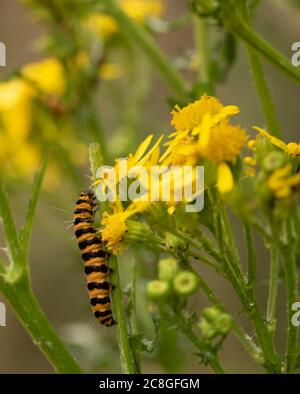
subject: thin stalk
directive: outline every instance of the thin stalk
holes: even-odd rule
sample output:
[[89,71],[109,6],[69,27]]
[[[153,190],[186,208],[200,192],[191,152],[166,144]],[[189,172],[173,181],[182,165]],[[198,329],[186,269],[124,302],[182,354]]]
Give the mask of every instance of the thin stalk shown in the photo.
[[247,246],[248,262],[248,277],[247,286],[252,289],[254,285],[256,280],[256,257],[253,240],[251,228],[248,222],[244,222],[243,224],[245,237]]
[[287,306],[288,328],[286,351],[286,373],[293,373],[295,368],[297,356],[297,327],[293,325],[292,320],[293,313],[292,305],[297,301],[296,268],[296,263],[294,246],[289,245],[285,247],[281,246],[281,255],[283,264],[287,297]]
[[[265,360],[263,356],[261,348],[255,344],[253,340],[235,320],[233,320],[233,331],[236,336],[241,343],[243,347],[254,361],[262,365],[264,364]],[[216,295],[206,282],[192,266],[189,263],[187,266],[198,278],[200,288],[207,297],[210,302],[214,305],[218,307],[225,312],[229,313],[221,301]]]
[[[138,334],[139,333],[137,321],[136,306],[136,291],[137,269],[138,268],[137,261],[137,255],[136,257],[137,252],[135,251],[133,258],[132,264],[131,275],[131,281],[130,302],[130,319],[131,333],[133,336]],[[140,352],[139,348],[135,348],[134,350],[134,354],[135,362],[138,373],[142,372],[141,371],[140,362]]]
[[207,18],[203,18],[196,16],[194,18],[194,33],[198,59],[197,60],[199,65],[198,70],[198,82],[206,86],[206,93],[210,95],[214,95],[214,89],[213,82],[211,76],[211,53],[209,35],[209,28]]
[[[136,367],[134,355],[127,326],[125,311],[123,303],[123,297],[119,274],[119,270],[116,256],[111,255],[109,259],[109,265],[112,271],[110,277],[112,283],[115,287],[112,293],[112,297],[114,313],[117,321],[118,342],[120,351],[121,364],[123,373],[130,374],[134,374],[138,372]],[[96,171],[103,163],[103,153],[100,144],[94,143],[90,145],[89,150],[90,165],[93,181],[96,181]],[[100,204],[101,212],[106,208],[107,202],[103,202],[103,204]]]
[[139,25],[123,11],[115,0],[109,0],[106,7],[104,7],[104,12],[111,14],[125,30],[130,34],[132,39],[143,51],[150,61],[173,91],[183,100],[188,101],[190,97],[189,90],[185,81],[180,74],[172,64],[171,60],[167,58],[163,51],[158,47],[155,41],[152,37],[143,27]]
[[33,341],[39,348],[52,365],[56,372],[67,374],[80,374],[82,372],[79,366],[69,353],[56,333],[42,310],[31,289],[27,275],[24,275],[23,277],[13,284],[5,282],[5,280],[1,279],[1,289],[7,300],[10,304],[16,315],[31,337]]
[[[207,347],[206,343],[202,341],[200,337],[193,331],[190,324],[186,322],[184,317],[181,313],[176,310],[175,312],[174,310],[174,318],[178,327],[183,334],[188,338],[199,351],[201,353],[202,353],[206,351]],[[216,373],[220,374],[224,374],[226,372],[225,371],[217,355],[213,359],[209,360],[209,364]]]
[[[257,92],[266,122],[268,130],[270,130],[270,133],[278,137],[281,137],[281,132],[280,127],[272,97],[272,95],[265,75],[264,70],[258,55],[252,48],[250,45],[246,45],[248,56],[250,69],[252,74],[252,77],[255,83]],[[246,19],[250,26],[252,26],[252,20],[250,10],[245,7],[244,13]]]
[[[240,270],[240,264],[236,261],[231,261],[232,258],[239,257],[234,253],[228,253],[228,249],[235,248],[235,244],[230,243],[233,237],[230,223],[225,214],[225,221],[224,218],[224,208],[218,210],[214,216],[216,230],[218,235],[219,245],[224,261],[224,270],[232,286],[239,298],[256,331],[259,342],[263,351],[265,362],[265,368],[271,373],[279,373],[281,369],[280,359],[273,344],[272,338],[270,335],[259,307],[252,291],[247,288],[245,280]],[[223,233],[229,231],[230,236],[226,240],[230,242],[228,247],[225,244],[223,238]],[[211,193],[211,198],[215,199],[216,197],[214,193]],[[216,200],[215,206],[218,207],[218,201]]]
[[281,132],[280,127],[272,97],[264,71],[263,67],[260,60],[258,56],[248,44],[247,48],[249,63],[250,68],[253,80],[254,80],[261,107],[264,115],[267,127],[271,134],[279,138],[281,137]]
[[271,254],[270,272],[269,283],[269,287],[267,307],[267,319],[269,323],[275,319],[276,305],[278,289],[279,269],[279,255],[278,250],[276,245],[272,245]]
[[112,270],[111,280],[115,287],[112,293],[112,297],[114,313],[117,321],[118,340],[119,344],[122,369],[123,373],[130,374],[134,374],[138,373],[135,361],[134,353],[128,332],[125,311],[123,303],[122,289],[121,288],[117,259],[114,255],[109,258],[109,265]]
[[245,20],[243,5],[242,3],[236,0],[231,1],[226,1],[222,7],[222,18],[225,26],[248,45],[288,76],[296,81],[300,84],[300,70],[292,65],[291,61],[253,30],[252,26]]

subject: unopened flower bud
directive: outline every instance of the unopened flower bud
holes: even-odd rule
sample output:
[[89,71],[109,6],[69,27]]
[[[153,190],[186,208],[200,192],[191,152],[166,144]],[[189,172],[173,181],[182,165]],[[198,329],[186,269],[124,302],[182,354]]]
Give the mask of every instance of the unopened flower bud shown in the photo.
[[165,243],[167,248],[177,253],[184,251],[187,249],[187,246],[186,242],[177,236],[171,233],[167,232],[165,236]]
[[159,268],[159,279],[163,281],[171,281],[179,271],[178,263],[175,259],[171,258],[160,259],[158,266]]
[[155,235],[149,226],[145,223],[132,220],[128,220],[127,223],[127,230],[124,236],[124,241],[128,243],[132,243],[134,244],[138,243],[142,243],[150,245],[151,244],[155,244],[159,243],[159,240]]
[[183,296],[189,296],[196,292],[198,288],[199,284],[197,276],[192,272],[188,271],[183,271],[176,275],[173,281],[173,287],[176,293]]
[[219,1],[215,0],[190,0],[190,6],[192,10],[192,11],[201,16],[208,15],[209,15],[215,12],[219,9]]
[[148,299],[152,301],[157,303],[166,301],[168,298],[170,294],[170,286],[168,282],[159,280],[154,280],[150,282],[149,282],[147,286],[147,293]]
[[270,172],[275,170],[283,166],[285,161],[285,157],[284,156],[281,152],[274,151],[272,152],[271,152],[263,159],[262,164],[262,168],[267,171]]
[[199,327],[201,331],[203,337],[207,339],[211,339],[219,335],[224,336],[228,334],[232,328],[233,321],[230,315],[222,311],[216,307],[210,307],[204,309],[202,318],[199,323]]

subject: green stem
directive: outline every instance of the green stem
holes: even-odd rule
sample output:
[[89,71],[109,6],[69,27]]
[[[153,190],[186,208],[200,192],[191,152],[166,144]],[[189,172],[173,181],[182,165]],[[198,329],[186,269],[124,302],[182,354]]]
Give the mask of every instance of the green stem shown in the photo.
[[112,293],[112,299],[114,312],[117,322],[118,339],[119,343],[121,363],[123,373],[130,374],[135,374],[138,372],[135,363],[135,359],[133,349],[130,341],[130,337],[128,332],[126,319],[124,307],[123,302],[122,292],[119,275],[119,271],[117,262],[117,258],[115,256],[111,256],[109,260],[109,265],[112,270],[111,280],[115,287]]
[[281,132],[274,105],[271,92],[269,88],[262,64],[257,54],[253,50],[253,49],[248,46],[247,47],[248,56],[250,68],[260,102],[261,106],[265,119],[267,127],[271,134],[277,137],[281,137]]
[[285,246],[281,246],[281,255],[283,263],[287,298],[287,306],[288,328],[287,340],[286,353],[286,369],[287,373],[293,373],[295,368],[297,356],[297,327],[292,324],[293,309],[292,308],[293,304],[297,301],[296,268],[296,261],[295,256],[294,247],[290,245]]
[[[134,253],[132,265],[131,277],[131,281],[130,304],[130,317],[131,333],[133,336],[138,334],[139,333],[137,321],[136,306],[136,290],[137,268],[138,268],[137,261],[137,252],[135,249]],[[140,350],[137,346],[134,350],[134,354],[135,362],[138,373],[141,373],[140,360]]]
[[[110,278],[115,287],[112,293],[112,303],[117,323],[118,339],[122,371],[127,374],[133,374],[138,372],[136,367],[134,353],[130,341],[130,337],[128,332],[125,311],[123,303],[123,298],[119,274],[119,270],[116,256],[112,255],[109,259],[109,265],[112,271]],[[96,171],[103,163],[103,155],[101,147],[97,142],[90,145],[89,150],[90,165],[93,181],[96,181]],[[106,209],[107,201],[100,204],[100,212]]]
[[197,52],[198,58],[197,60],[199,65],[198,72],[198,83],[205,86],[207,94],[212,95],[214,94],[214,89],[213,82],[211,76],[211,55],[209,35],[209,27],[207,22],[207,18],[202,18],[195,15],[194,20],[195,41]]
[[[175,312],[174,310],[174,318],[178,327],[183,334],[188,338],[199,351],[201,353],[206,352],[207,348],[207,347],[206,343],[201,340],[199,336],[195,334],[195,333],[192,329],[190,324],[186,322],[184,317],[181,313],[176,310]],[[226,372],[225,371],[217,355],[215,357],[209,360],[208,362],[209,364],[216,373],[220,374],[224,374]]]
[[279,257],[278,250],[276,245],[272,245],[271,254],[270,274],[269,283],[269,289],[267,307],[267,318],[268,322],[272,322],[275,318],[276,304],[278,290],[279,268]]
[[56,372],[67,374],[78,374],[82,372],[79,366],[66,349],[49,322],[32,292],[28,278],[25,275],[13,284],[5,282],[4,279],[1,279],[1,289],[14,311],[16,315],[32,338],[34,342],[44,354],[49,361],[53,366]]
[[190,97],[188,88],[185,81],[177,70],[172,66],[172,62],[165,55],[157,45],[155,41],[152,37],[143,27],[139,25],[122,10],[117,3],[116,0],[109,0],[106,7],[104,7],[104,11],[113,16],[118,22],[131,36],[131,37],[136,43],[141,48],[169,86],[183,101],[188,101]]
[[[232,259],[238,258],[235,243],[233,243],[233,237],[231,227],[224,208],[222,207],[214,214],[215,226],[218,237],[220,250],[223,256],[224,266],[224,270],[232,286],[239,298],[256,331],[258,339],[264,354],[265,364],[265,368],[272,373],[279,373],[281,368],[280,359],[273,344],[272,338],[269,333],[268,329],[253,293],[252,289],[248,289],[240,268],[240,264],[238,260],[232,261]],[[218,208],[222,203],[213,190],[210,195],[215,204]],[[226,241],[223,237],[224,232],[227,234]],[[230,245],[226,245],[228,241]]]
[[300,70],[292,65],[291,61],[269,43],[257,33],[253,29],[245,19],[244,15],[244,11],[241,7],[240,0],[231,0],[222,4],[222,12],[221,16],[225,25],[231,31],[248,45],[252,47],[256,52],[260,53],[263,57],[269,61],[288,76],[294,79],[300,84]]
[[256,280],[256,258],[251,228],[248,222],[244,222],[243,224],[245,237],[247,246],[248,260],[248,280],[247,284],[249,288],[253,288],[254,285]]
[[[265,364],[265,360],[262,354],[261,348],[256,345],[251,338],[237,322],[233,319],[233,331],[238,339],[241,343],[249,355],[253,360],[261,365]],[[197,275],[199,283],[199,287],[208,298],[211,303],[218,307],[225,312],[229,313],[223,304],[215,294],[213,290],[209,286],[197,271],[189,264],[187,265],[188,269]]]

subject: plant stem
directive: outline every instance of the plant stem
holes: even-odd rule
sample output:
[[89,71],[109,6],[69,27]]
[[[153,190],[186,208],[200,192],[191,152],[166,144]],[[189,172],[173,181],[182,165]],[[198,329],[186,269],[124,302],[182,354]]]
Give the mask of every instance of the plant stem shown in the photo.
[[[270,133],[280,138],[281,134],[278,118],[277,118],[275,109],[272,97],[264,71],[263,67],[259,58],[256,52],[248,45],[246,45],[248,56],[250,68],[254,82],[255,82],[256,88],[261,105],[265,118],[268,130],[270,130]],[[245,6],[244,12],[245,18],[248,24],[252,27],[252,20],[250,10]]]
[[106,7],[104,7],[104,12],[112,15],[118,22],[120,26],[128,31],[132,38],[136,43],[141,48],[169,86],[183,101],[188,101],[190,97],[188,88],[185,81],[177,70],[173,66],[171,60],[167,58],[157,45],[155,41],[149,33],[141,26],[140,26],[121,9],[115,0],[109,0]]
[[270,274],[269,283],[269,289],[267,307],[267,319],[269,323],[275,319],[276,304],[278,286],[279,270],[279,255],[278,250],[276,245],[272,245],[271,254]]
[[118,338],[119,344],[121,361],[122,369],[123,373],[130,374],[137,374],[137,367],[136,369],[134,354],[132,346],[130,342],[130,337],[128,332],[126,319],[124,307],[123,303],[122,292],[119,275],[119,271],[117,262],[117,258],[115,256],[111,256],[109,260],[109,265],[112,269],[111,280],[115,287],[112,293],[112,297],[114,313],[116,317],[117,323]]
[[265,119],[267,127],[271,134],[277,137],[281,137],[281,132],[274,105],[272,97],[261,62],[258,56],[251,47],[247,46],[248,57],[249,61],[250,68],[260,102],[261,106]]
[[248,260],[248,277],[247,286],[252,289],[254,285],[256,280],[256,258],[251,228],[248,222],[245,221],[243,224],[245,237],[247,246]]
[[13,284],[5,282],[5,280],[1,278],[1,289],[14,311],[16,315],[32,338],[34,342],[44,354],[49,361],[53,366],[56,372],[67,374],[78,374],[82,372],[79,366],[66,349],[49,322],[32,292],[29,281],[26,275],[25,275]]
[[[137,252],[135,249],[132,263],[131,280],[130,304],[131,308],[130,309],[130,317],[131,333],[134,337],[134,335],[138,335],[139,331],[138,330],[137,320],[136,309],[136,290],[137,268],[138,268],[137,261]],[[139,373],[141,373],[140,360],[140,351],[139,347],[134,349],[134,354],[135,362],[138,374]]]
[[[190,340],[199,351],[201,353],[205,352],[207,348],[207,347],[206,343],[201,340],[199,336],[195,334],[195,333],[192,329],[189,323],[186,322],[184,317],[178,310],[174,311],[174,318],[178,327],[183,334]],[[209,360],[208,362],[209,364],[216,373],[220,374],[224,374],[226,372],[225,371],[217,355],[215,357]]]
[[[235,251],[236,249],[235,242],[233,245],[233,237],[231,227],[224,208],[222,206],[217,210],[214,216],[216,232],[218,236],[220,250],[222,254],[224,263],[223,267],[232,286],[239,298],[256,331],[258,339],[264,354],[265,364],[265,368],[272,373],[279,373],[281,369],[280,359],[274,347],[273,342],[254,295],[252,289],[248,289],[244,278],[240,269],[240,262],[236,260],[232,262],[232,259],[239,259],[238,255]],[[210,196],[215,203],[215,207],[219,207],[222,203],[219,199],[214,190],[210,190]],[[227,234],[226,241],[223,236],[224,231]]]
[[198,82],[206,87],[206,93],[210,95],[214,95],[214,89],[213,82],[211,76],[211,55],[209,35],[209,28],[208,23],[206,18],[202,18],[198,16],[194,16],[194,22],[195,40],[197,52],[198,59],[197,60],[199,65],[198,70]]
[[274,65],[280,70],[290,77],[294,79],[300,84],[300,70],[292,65],[291,61],[269,43],[257,33],[253,29],[249,23],[245,20],[243,6],[239,0],[232,0],[224,2],[222,6],[222,11],[221,16],[226,27],[242,40]]
[[287,297],[287,306],[288,328],[287,340],[286,353],[286,373],[292,373],[294,372],[297,356],[297,327],[292,324],[293,309],[292,308],[293,304],[297,301],[296,268],[296,264],[294,246],[290,245],[281,246],[281,255],[283,263],[284,272],[286,289]]
[[[122,292],[119,274],[119,270],[116,256],[111,255],[109,259],[109,265],[112,271],[110,278],[115,287],[112,293],[112,301],[114,312],[117,322],[118,341],[120,352],[121,365],[123,373],[130,374],[138,373],[135,363],[134,353],[130,341],[130,337],[128,332],[123,300]],[[103,156],[101,146],[97,143],[92,143],[89,148],[90,166],[94,182],[96,179],[96,171],[103,163]],[[106,209],[107,201],[104,201],[100,206],[100,212]]]
[[[233,319],[233,331],[236,336],[243,346],[251,358],[256,362],[263,365],[265,361],[264,357],[263,357],[261,348],[256,345],[251,338],[246,333],[242,327]],[[214,305],[219,307],[223,312],[229,313],[225,307],[209,286],[197,271],[189,264],[187,266],[198,278],[200,288],[207,297],[210,302]]]

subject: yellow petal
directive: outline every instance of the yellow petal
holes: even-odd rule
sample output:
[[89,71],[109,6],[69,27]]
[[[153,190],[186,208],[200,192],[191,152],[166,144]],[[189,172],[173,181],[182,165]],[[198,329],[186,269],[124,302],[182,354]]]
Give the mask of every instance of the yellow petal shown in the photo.
[[269,134],[269,133],[262,129],[258,127],[254,126],[253,129],[257,131],[266,138],[274,145],[286,152],[288,152],[288,148],[286,143],[285,143],[281,140]]
[[[161,142],[164,137],[163,134],[157,141],[154,145],[149,151],[138,164],[141,166],[145,164],[151,156],[154,151],[158,148]],[[148,145],[149,147],[149,144]]]
[[223,194],[232,191],[234,183],[233,178],[233,176],[230,168],[226,163],[222,163],[218,166],[217,175],[217,186],[219,191]]
[[291,142],[287,144],[287,149],[290,155],[294,156],[299,155],[300,155],[300,143],[292,142]]
[[149,135],[139,146],[136,151],[134,155],[134,158],[137,163],[141,158],[149,146],[153,138],[153,135]]

